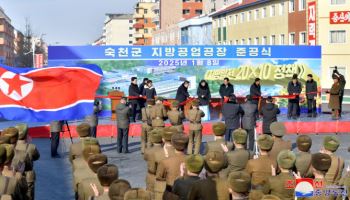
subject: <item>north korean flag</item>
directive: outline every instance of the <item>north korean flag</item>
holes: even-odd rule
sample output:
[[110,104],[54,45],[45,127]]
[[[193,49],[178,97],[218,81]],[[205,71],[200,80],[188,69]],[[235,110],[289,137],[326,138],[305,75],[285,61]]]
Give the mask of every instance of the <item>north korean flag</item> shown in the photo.
[[99,86],[103,74],[101,69],[95,65],[87,65],[71,67],[61,66],[37,69],[31,68],[16,68],[0,65],[0,117],[9,120],[13,120],[27,122],[48,122],[54,120],[68,120],[81,119],[93,112],[93,104],[96,92]]

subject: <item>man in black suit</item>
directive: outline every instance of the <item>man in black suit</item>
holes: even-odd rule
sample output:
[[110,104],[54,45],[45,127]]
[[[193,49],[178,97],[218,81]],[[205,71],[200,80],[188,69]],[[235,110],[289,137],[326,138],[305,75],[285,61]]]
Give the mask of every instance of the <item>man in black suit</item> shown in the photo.
[[228,98],[233,94],[234,94],[234,86],[230,83],[229,78],[225,77],[227,78],[224,78],[224,82],[225,83],[221,84],[219,91],[221,98],[224,99],[225,97]]
[[293,118],[293,119],[297,119],[300,115],[300,109],[299,100],[299,96],[302,90],[302,85],[298,80],[298,75],[296,74],[294,74],[292,79],[293,80],[288,83],[288,88],[287,88],[289,95],[295,95],[295,98],[292,98],[288,100],[288,119]]
[[141,94],[139,88],[137,84],[137,77],[132,77],[131,79],[131,83],[128,91],[130,100],[129,101],[131,105],[132,113],[132,117],[131,121],[134,122],[136,122],[136,118],[138,113],[138,111],[140,108],[139,102],[140,104],[139,98],[143,96]]

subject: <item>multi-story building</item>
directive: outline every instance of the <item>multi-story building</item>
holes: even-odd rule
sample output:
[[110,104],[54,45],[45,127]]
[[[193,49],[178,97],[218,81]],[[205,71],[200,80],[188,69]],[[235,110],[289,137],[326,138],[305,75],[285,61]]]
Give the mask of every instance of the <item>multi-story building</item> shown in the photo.
[[155,16],[152,20],[152,22],[156,25],[156,29],[159,29],[160,27],[160,0],[155,0],[155,4],[152,8],[153,13],[154,11]]
[[7,64],[5,65],[13,66],[15,58],[14,53],[14,40],[15,42],[14,28],[11,24],[11,19],[5,14],[4,10],[0,7],[0,63]]
[[131,14],[106,14],[106,19],[104,23],[104,34],[103,34],[105,45],[131,45],[134,43],[133,32],[134,32],[133,25],[133,15]]
[[[343,74],[346,79],[349,79],[350,75],[350,0],[331,0],[327,1],[321,0],[307,0],[307,12],[308,25],[307,36],[309,45],[322,45],[322,68],[321,85],[324,90],[331,88],[332,82],[332,73],[336,65],[339,72]],[[350,110],[350,84],[346,84],[343,106],[346,110]],[[328,104],[327,96],[323,93],[322,100],[322,110],[328,110]]]
[[160,22],[160,26],[158,30],[154,32],[153,37],[154,35],[153,44],[158,45],[179,45],[181,42],[180,29],[177,23],[183,20],[190,19],[190,18],[201,15],[203,12],[203,4],[202,0],[181,0],[183,1],[178,0],[174,1],[175,0],[160,0],[160,14],[159,18]]
[[[293,45],[305,42],[306,21],[305,12],[305,7],[298,5],[305,5],[305,3],[295,3],[296,1],[303,2],[303,0],[244,0],[240,3],[235,2],[231,5],[227,6],[209,15],[213,18],[213,33],[214,43],[219,44],[252,45]],[[299,41],[299,37],[303,38]]]
[[212,20],[209,16],[205,15],[204,16],[200,16],[194,17],[190,19],[184,20],[179,22],[178,25],[181,31],[181,44],[184,45],[208,45],[213,44],[212,35]]
[[18,66],[22,66],[21,59],[20,61],[21,56],[25,53],[23,51],[24,37],[23,33],[18,30],[14,30],[14,38],[15,36],[14,43],[14,48],[15,64],[13,65]]
[[204,10],[203,10],[205,14],[208,14],[216,11],[219,10],[228,5],[230,5],[234,3],[239,3],[243,0],[203,0],[204,8]]
[[156,25],[157,24],[153,23],[153,19],[157,16],[153,10],[153,7],[157,5],[156,0],[138,0],[140,1],[136,4],[135,11],[135,12],[133,16],[135,25],[133,26],[135,30],[134,35],[134,45],[151,45],[152,43],[152,32],[156,29]]

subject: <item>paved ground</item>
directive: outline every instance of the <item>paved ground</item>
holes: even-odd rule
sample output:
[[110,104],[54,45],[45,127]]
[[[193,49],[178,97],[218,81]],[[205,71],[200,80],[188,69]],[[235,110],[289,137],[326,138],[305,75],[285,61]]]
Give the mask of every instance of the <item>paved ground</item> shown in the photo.
[[[67,153],[70,145],[70,140],[61,140],[60,151],[63,158],[57,159],[50,159],[50,143],[49,139],[34,139],[33,143],[37,145],[41,154],[40,160],[35,163],[36,173],[37,171],[36,194],[36,199],[41,200],[60,200],[64,199],[65,200],[74,199],[72,188],[72,180],[70,164],[67,157]],[[116,164],[119,168],[121,178],[129,180],[133,187],[145,187],[144,179],[146,172],[146,165],[141,156],[139,138],[130,138],[130,154],[120,154],[116,153],[116,138],[102,138],[100,141],[103,153],[107,155],[110,163]],[[344,157],[346,161],[346,167],[350,162],[350,153],[346,152],[350,142],[348,134],[342,134],[337,136],[339,136],[341,144],[338,154]],[[312,135],[313,141],[312,152],[318,151],[321,147],[323,135]],[[292,141],[295,141],[296,136],[294,135],[285,136]],[[206,136],[203,140],[212,140],[212,136]]]

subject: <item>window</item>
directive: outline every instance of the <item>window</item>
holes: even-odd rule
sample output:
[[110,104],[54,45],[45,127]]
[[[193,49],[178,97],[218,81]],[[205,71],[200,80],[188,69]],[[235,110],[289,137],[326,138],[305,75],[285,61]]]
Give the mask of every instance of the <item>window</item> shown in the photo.
[[231,25],[232,21],[232,16],[229,16],[228,25]]
[[276,8],[275,10],[275,5],[272,5],[270,8],[270,16],[273,17],[276,15],[276,10],[275,12]]
[[338,30],[336,31],[330,31],[330,43],[345,43],[346,41],[346,31],[344,30]]
[[222,18],[222,26],[225,27],[226,27],[227,23],[226,25],[226,17]]
[[223,40],[226,41],[227,37],[227,32],[226,27],[223,27]]
[[129,27],[129,30],[132,30],[133,28],[134,27]]
[[295,11],[295,0],[289,0],[289,11],[290,13]]
[[241,45],[245,45],[245,39],[241,39]]
[[267,13],[266,12],[267,10],[265,6],[262,10],[262,18],[265,18]]
[[129,23],[133,23],[133,20],[129,20]]
[[247,21],[251,21],[252,12],[250,10],[247,15]]
[[134,42],[130,41],[129,40],[129,44],[132,44]]
[[148,29],[144,29],[144,33],[148,33]]
[[301,45],[305,45],[306,43],[306,32],[300,32],[299,35],[299,44]]
[[185,15],[190,13],[190,10],[188,9],[184,9],[183,12],[184,16]]
[[129,37],[132,37],[132,34],[129,34]]
[[262,45],[266,45],[267,43],[267,37],[265,35],[262,39]]
[[237,13],[234,17],[234,24],[237,24],[238,22],[238,17]]
[[285,10],[284,6],[284,2],[280,3],[279,9],[279,13],[280,15],[284,15],[284,8]]
[[221,28],[218,28],[218,40],[220,43],[221,39]]
[[148,23],[148,19],[144,19],[144,24],[147,24]]
[[241,13],[241,22],[242,24],[245,20],[245,14],[243,13]]
[[280,45],[285,45],[285,36],[286,35],[282,34],[280,36]]
[[272,45],[276,45],[276,39],[275,35],[272,35],[270,39],[271,40],[270,43]]
[[295,33],[290,33],[289,36],[289,45],[295,45]]
[[238,45],[238,42],[240,41],[236,40],[235,41],[235,45]]
[[259,9],[255,10],[254,20],[255,18],[255,20],[259,19],[259,10],[257,10]]
[[252,40],[251,38],[248,38],[247,45],[251,45],[252,43],[251,44]]
[[257,45],[259,45],[259,37],[256,37],[255,40],[254,44]]
[[334,5],[345,4],[346,0],[331,0],[331,5]]
[[306,0],[299,0],[299,11],[305,10],[306,6]]
[[202,10],[195,10],[196,15],[201,15],[202,14]]

